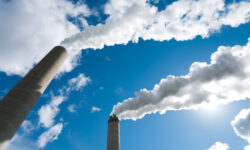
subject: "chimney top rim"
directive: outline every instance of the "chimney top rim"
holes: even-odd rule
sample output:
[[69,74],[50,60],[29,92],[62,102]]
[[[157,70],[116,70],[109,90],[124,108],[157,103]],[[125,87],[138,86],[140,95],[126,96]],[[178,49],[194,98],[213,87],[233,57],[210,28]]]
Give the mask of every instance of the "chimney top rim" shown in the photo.
[[110,115],[108,122],[114,122],[115,121],[119,122],[119,119],[116,114],[112,114],[114,115]]

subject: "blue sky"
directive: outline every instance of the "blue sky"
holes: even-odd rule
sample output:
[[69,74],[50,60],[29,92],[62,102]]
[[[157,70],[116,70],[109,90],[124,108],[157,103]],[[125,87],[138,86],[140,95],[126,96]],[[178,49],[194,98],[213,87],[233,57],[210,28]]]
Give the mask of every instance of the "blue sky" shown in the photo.
[[[211,63],[211,55],[216,52],[220,46],[227,46],[226,54],[244,50],[245,57],[239,56],[242,67],[247,71],[250,67],[247,62],[250,49],[247,45],[250,32],[250,1],[214,0],[217,10],[208,8],[215,5],[207,0],[191,1],[193,0],[176,1],[183,8],[197,10],[194,5],[201,6],[198,15],[189,11],[180,18],[183,25],[168,17],[163,28],[160,23],[169,13],[178,14],[178,5],[173,5],[174,1],[156,0],[148,2],[141,0],[137,2],[133,0],[109,1],[98,0],[72,1],[46,0],[42,6],[39,0],[27,1],[10,0],[12,1],[0,1],[0,19],[6,19],[5,23],[0,21],[0,29],[3,33],[0,37],[0,50],[2,54],[0,62],[0,97],[4,96],[22,77],[40,59],[55,45],[61,44],[67,48],[70,56],[67,61],[28,116],[24,125],[19,129],[8,150],[24,149],[65,150],[95,150],[106,149],[107,131],[107,124],[108,118],[114,107],[120,101],[125,108],[114,108],[120,118],[121,142],[121,149],[158,150],[170,149],[175,150],[248,150],[250,143],[250,130],[248,126],[250,119],[250,94],[246,83],[250,78],[247,73],[243,78],[237,78],[238,72],[237,68],[230,73],[210,83],[222,88],[229,96],[221,99],[216,97],[217,93],[211,89],[210,97],[215,95],[215,100],[209,97],[203,102],[197,103],[190,100],[191,105],[184,105],[179,108],[173,103],[178,100],[178,93],[172,98],[174,102],[169,105],[155,103],[153,111],[146,110],[147,104],[143,104],[147,97],[140,99],[140,92],[136,97],[135,92],[145,88],[148,93],[154,93],[153,87],[157,84],[161,87],[160,81],[170,75],[174,75],[178,79],[190,73],[190,66],[195,62],[204,62]],[[187,95],[196,96],[191,93],[208,85],[205,81],[198,84],[191,82],[186,86],[191,88],[188,94],[179,90],[180,97]],[[138,108],[134,109],[122,102],[129,97],[138,104]],[[205,6],[214,13],[207,16]],[[162,105],[166,113],[158,114]],[[51,10],[49,2],[53,2],[55,8]],[[236,80],[239,85],[231,84],[231,80]],[[218,54],[217,65],[223,54]],[[168,96],[159,101],[165,103]],[[51,130],[52,137],[45,135]],[[239,87],[243,92],[236,92]],[[236,95],[231,95],[226,92],[236,93]],[[41,141],[42,137],[49,140]],[[181,4],[187,2],[186,6]],[[205,16],[203,20],[199,18]],[[236,64],[232,62],[231,66]],[[154,95],[150,98],[154,99]]]

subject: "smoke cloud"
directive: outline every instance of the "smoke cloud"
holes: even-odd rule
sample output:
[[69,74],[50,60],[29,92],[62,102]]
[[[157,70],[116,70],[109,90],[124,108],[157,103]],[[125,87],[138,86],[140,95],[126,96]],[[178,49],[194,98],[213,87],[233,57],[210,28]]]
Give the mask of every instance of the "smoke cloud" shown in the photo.
[[[221,27],[225,25],[233,27],[237,27],[242,24],[249,22],[250,18],[250,1],[235,2],[230,4],[225,4],[225,0],[179,0],[167,6],[164,10],[160,10],[148,0],[109,0],[104,6],[104,12],[108,17],[103,24],[101,23],[94,26],[88,24],[86,17],[95,16],[98,14],[95,10],[90,10],[87,5],[82,2],[75,4],[67,0],[45,0],[41,1],[37,0],[22,1],[18,0],[4,0],[0,2],[0,20],[5,20],[0,22],[0,71],[10,75],[14,74],[23,75],[53,47],[61,43],[69,52],[69,56],[60,70],[60,72],[69,72],[78,65],[81,55],[81,50],[90,48],[95,49],[102,49],[104,45],[109,46],[117,44],[126,44],[130,41],[137,42],[140,37],[144,40],[151,40],[161,41],[174,39],[178,41],[189,40],[193,39],[197,36],[207,37],[211,34],[219,31]],[[79,21],[81,25],[73,24],[67,17],[69,16],[75,18]],[[79,29],[82,24],[83,32]],[[157,0],[153,2],[157,4]]]
[[215,103],[226,104],[232,102],[232,101],[243,100],[250,97],[250,64],[249,60],[250,56],[250,37],[248,43],[244,46],[237,45],[232,47],[220,46],[211,56],[211,61],[209,64],[205,62],[195,62],[191,65],[189,74],[182,76],[178,76],[168,75],[165,79],[161,79],[160,83],[155,85],[152,90],[142,89],[138,92],[135,93],[135,97],[129,98],[114,106],[111,114],[117,114],[120,119],[130,119],[134,120],[142,118],[147,114],[150,114],[158,112],[162,114],[169,110],[179,110],[196,109],[202,106],[205,106],[210,103]]
[[159,11],[155,6],[150,4],[148,0],[110,0],[105,6],[105,14],[109,16],[106,20],[104,24],[99,24],[95,26],[87,26],[84,30],[65,39],[61,44],[69,49],[85,49],[89,48],[96,49],[100,49],[104,47],[104,45],[109,46],[117,44],[126,44],[130,41],[134,42],[138,42],[139,38],[146,40],[151,40],[161,41],[174,39],[178,41],[189,40],[193,39],[197,36],[201,36],[204,38],[209,37],[210,33],[218,32],[223,25],[227,25],[232,27],[236,27],[242,24],[249,22],[250,18],[250,1],[242,1],[237,3],[225,4],[225,0],[179,0],[167,6],[165,10]]

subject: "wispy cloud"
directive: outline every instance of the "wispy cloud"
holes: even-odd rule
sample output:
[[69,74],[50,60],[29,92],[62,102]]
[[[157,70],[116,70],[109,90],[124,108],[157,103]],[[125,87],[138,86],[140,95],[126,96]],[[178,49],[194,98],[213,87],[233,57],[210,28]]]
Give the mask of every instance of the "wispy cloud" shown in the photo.
[[70,112],[75,113],[76,111],[77,106],[74,104],[72,104],[67,107]]
[[40,123],[43,127],[47,128],[51,127],[54,123],[55,122],[54,120],[56,116],[59,112],[60,111],[59,106],[62,102],[66,100],[66,97],[62,96],[64,95],[60,95],[58,96],[52,96],[52,97],[51,101],[47,104],[41,107],[38,112],[39,118],[39,125]]
[[217,142],[208,149],[206,150],[229,150],[229,145],[225,143]]
[[[41,134],[37,142],[38,147],[45,147],[48,142],[52,142],[57,139],[59,134],[60,134],[63,127],[63,118],[60,119],[61,121],[55,125],[55,119],[58,114],[60,110],[59,106],[66,100],[72,91],[77,90],[77,91],[81,89],[88,84],[91,80],[90,78],[85,76],[85,75],[81,73],[76,77],[68,80],[68,85],[60,89],[59,90],[60,95],[56,96],[52,95],[51,101],[40,108],[38,112],[39,117],[39,121],[38,125],[40,126],[40,125],[46,128],[49,128],[45,132]],[[67,107],[70,112],[75,113],[77,109],[81,106],[82,101],[81,101],[78,106],[75,104],[71,104]]]
[[15,134],[16,135],[12,138],[11,142],[7,148],[7,150],[32,150],[37,149],[35,144],[32,140],[28,138],[23,135]]
[[227,47],[223,46],[219,47],[217,51],[211,55],[211,61],[209,64],[205,62],[195,62],[191,65],[189,74],[182,76],[174,76],[170,75],[160,81],[160,83],[155,85],[152,90],[142,89],[138,92],[135,93],[135,97],[129,98],[114,106],[112,114],[116,114],[122,119],[131,119],[135,120],[143,117],[147,114],[149,114],[158,112],[163,115],[166,111],[171,110],[196,109],[202,106],[206,106],[208,104],[218,103],[225,104],[232,102],[232,101],[243,100],[250,97],[250,65],[249,61],[250,55],[250,37],[249,42],[244,46],[237,45],[232,47]]
[[91,111],[91,113],[102,111],[100,110],[102,109],[95,106],[92,106]]
[[36,128],[32,123],[31,121],[27,120],[26,120],[22,123],[21,127],[22,131],[26,134],[30,134],[32,131],[36,129]]
[[81,89],[86,86],[90,81],[91,83],[91,81],[90,77],[86,77],[83,73],[80,73],[77,77],[73,78],[68,81],[69,87],[71,90],[77,90],[77,91]]
[[62,131],[63,127],[63,124],[61,123],[59,123],[50,128],[42,134],[40,135],[38,140],[37,143],[38,147],[41,148],[45,147],[48,144],[46,143],[52,142],[58,139],[58,137]]
[[105,56],[106,61],[110,62],[111,61],[109,57]]

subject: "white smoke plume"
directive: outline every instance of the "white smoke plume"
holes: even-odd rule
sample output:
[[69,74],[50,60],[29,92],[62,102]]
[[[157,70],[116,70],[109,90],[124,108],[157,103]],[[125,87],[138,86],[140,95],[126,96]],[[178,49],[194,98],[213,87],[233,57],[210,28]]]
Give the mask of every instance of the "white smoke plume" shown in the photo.
[[[137,42],[139,38],[146,40],[151,40],[161,41],[174,39],[179,41],[186,40],[190,40],[198,36],[207,37],[214,32],[218,32],[223,25],[227,25],[233,27],[249,22],[250,18],[250,2],[246,0],[229,4],[225,4],[225,0],[180,0],[168,5],[165,9],[160,11],[153,5],[148,2],[151,0],[109,0],[104,6],[104,12],[108,17],[103,24],[99,24],[95,26],[89,25],[85,17],[98,14],[94,10],[90,10],[87,5],[82,2],[75,4],[67,0],[27,0],[23,1],[17,0],[2,0],[0,3],[0,20],[5,20],[0,22],[0,71],[10,75],[14,74],[23,75],[49,51],[56,45],[60,44],[65,47],[69,52],[69,56],[59,72],[68,72],[78,65],[81,54],[81,49],[93,48],[94,49],[103,48],[104,45],[111,46],[117,44],[125,44],[130,41]],[[66,18],[70,16],[78,19],[84,28],[81,32],[79,27]]]
[[126,44],[130,41],[134,42],[138,42],[139,38],[146,40],[152,39],[157,41],[161,41],[174,39],[178,41],[189,40],[193,39],[197,36],[201,36],[204,38],[209,37],[210,33],[218,32],[223,25],[227,25],[232,27],[236,27],[242,24],[249,22],[250,18],[250,1],[242,1],[237,3],[225,4],[225,0],[179,0],[167,6],[165,10],[159,11],[157,9],[154,5],[149,4],[149,0],[110,0],[105,6],[105,14],[109,15],[104,24],[99,24],[95,26],[88,26],[83,31],[76,34],[65,39],[61,44],[69,49],[88,49],[86,48],[100,49],[104,47],[104,45],[109,46],[117,44]]
[[250,145],[248,145],[244,147],[244,150],[250,150]]
[[[76,33],[80,32],[79,28],[67,19],[67,16],[76,17],[79,15],[85,16],[89,16],[93,13],[87,6],[86,4],[82,3],[73,4],[67,0],[0,0],[0,67],[0,71],[10,75],[14,74],[21,75],[25,75],[33,66],[36,63],[43,57],[55,46],[59,44],[64,39]],[[82,51],[77,51],[69,50],[69,56],[61,69],[61,72],[69,72],[77,65],[77,61]],[[84,18],[80,18],[85,22]]]
[[166,78],[161,80],[159,84],[156,84],[152,90],[142,89],[138,92],[136,92],[134,98],[129,98],[114,106],[111,114],[116,114],[121,119],[131,119],[135,120],[143,117],[147,114],[149,114],[158,112],[163,115],[166,111],[171,110],[196,109],[210,103],[217,103],[226,104],[232,102],[232,101],[243,100],[250,97],[250,37],[248,43],[244,46],[238,45],[231,47],[220,46],[216,52],[211,55],[211,61],[209,64],[205,62],[195,62],[191,65],[189,74],[182,76],[176,76],[170,75]]

